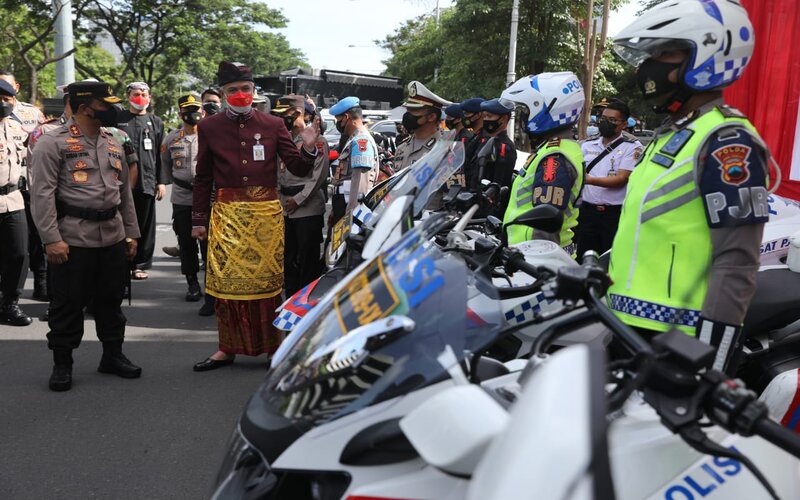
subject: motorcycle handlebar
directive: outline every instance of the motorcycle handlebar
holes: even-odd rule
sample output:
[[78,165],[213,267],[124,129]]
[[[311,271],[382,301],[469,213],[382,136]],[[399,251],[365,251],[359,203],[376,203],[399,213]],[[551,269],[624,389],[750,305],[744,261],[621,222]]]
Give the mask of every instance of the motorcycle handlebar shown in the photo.
[[755,434],[796,457],[800,457],[800,435],[765,416],[756,421],[753,429]]

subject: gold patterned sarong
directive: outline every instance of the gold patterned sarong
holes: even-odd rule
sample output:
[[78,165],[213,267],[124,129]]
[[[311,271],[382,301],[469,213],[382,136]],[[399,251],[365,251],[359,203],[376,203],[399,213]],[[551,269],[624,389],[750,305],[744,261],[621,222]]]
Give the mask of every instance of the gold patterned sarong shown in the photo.
[[209,234],[206,292],[214,297],[231,300],[255,300],[275,297],[281,293],[284,279],[284,223],[281,204],[278,200],[275,188],[248,187],[244,188],[220,188],[211,212]]

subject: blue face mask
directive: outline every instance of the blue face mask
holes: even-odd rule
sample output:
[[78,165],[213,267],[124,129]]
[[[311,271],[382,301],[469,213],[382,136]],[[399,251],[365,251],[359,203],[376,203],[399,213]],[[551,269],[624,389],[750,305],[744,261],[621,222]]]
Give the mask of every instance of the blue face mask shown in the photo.
[[599,134],[599,129],[597,126],[591,125],[589,126],[588,126],[586,130],[587,136],[591,137],[595,136]]

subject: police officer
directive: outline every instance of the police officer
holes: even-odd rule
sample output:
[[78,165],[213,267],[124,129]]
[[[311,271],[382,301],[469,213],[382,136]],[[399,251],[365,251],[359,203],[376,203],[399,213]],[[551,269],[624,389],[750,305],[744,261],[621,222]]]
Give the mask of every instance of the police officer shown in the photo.
[[332,216],[331,225],[340,219],[347,211],[351,211],[358,205],[358,194],[366,194],[374,185],[378,177],[379,167],[378,149],[371,134],[363,123],[363,116],[359,98],[350,96],[341,100],[331,107],[329,111],[336,119],[336,128],[341,133],[344,143],[339,158],[339,166],[334,175],[334,195],[332,199]]
[[151,267],[155,244],[155,233],[156,223],[155,202],[162,199],[166,192],[166,184],[169,174],[161,165],[160,145],[164,142],[164,131],[163,120],[147,111],[151,101],[150,88],[145,82],[133,82],[127,86],[127,95],[130,108],[119,113],[118,127],[127,133],[135,147],[139,161],[139,172],[138,181],[133,191],[133,195],[136,208],[137,218],[142,236],[139,242],[138,254],[133,262],[133,280],[146,280],[148,276],[145,270]]
[[580,213],[576,234],[579,259],[588,249],[601,253],[610,249],[617,229],[623,201],[629,177],[642,153],[643,147],[636,139],[624,133],[630,114],[628,106],[623,101],[613,100],[604,105],[598,124],[600,138],[584,141],[581,146],[586,164],[584,188],[581,196]]
[[[318,153],[312,170],[304,176],[298,176],[289,171],[282,162],[279,166],[278,177],[280,199],[284,209],[285,219],[285,282],[286,296],[290,297],[321,275],[321,245],[323,241],[323,231],[325,207],[324,197],[320,189],[327,178],[329,170],[328,146],[324,138],[319,138],[317,145]],[[306,128],[306,116],[312,123],[315,112],[303,96],[292,94],[280,97],[271,112],[282,119],[298,147],[302,146],[301,132]]]
[[577,224],[578,212],[576,203],[583,184],[583,158],[579,144],[572,139],[572,127],[577,122],[584,105],[584,91],[576,76],[570,72],[558,72],[524,77],[505,90],[500,98],[519,104],[520,109],[520,120],[524,124],[531,143],[535,146],[522,173],[513,181],[509,203],[503,221],[506,225],[538,204],[547,204],[555,207],[563,213],[563,225],[558,233],[550,233],[517,225],[508,226],[508,241],[512,244],[533,239],[546,239],[558,243],[568,253],[574,256],[573,229]]
[[[668,120],[659,128],[630,178],[618,230],[612,247],[610,275],[614,282],[608,292],[610,306],[625,323],[646,331],[661,332],[676,328],[717,348],[714,369],[725,369],[738,341],[745,314],[755,290],[762,233],[769,216],[767,184],[769,152],[753,126],[742,113],[724,104],[721,89],[738,80],[754,51],[754,31],[745,9],[735,2],[678,0],[666,7],[662,4],[646,11],[614,38],[617,53],[635,67],[638,86],[656,112],[668,114]],[[686,30],[684,19],[692,19],[692,31]]]
[[454,140],[462,142],[465,146],[474,137],[474,133],[464,125],[464,112],[460,103],[455,103],[444,108],[445,116],[445,124],[448,129],[456,132]]
[[52,290],[48,339],[48,347],[53,351],[54,366],[49,385],[52,391],[70,390],[72,379],[72,350],[78,347],[83,335],[83,309],[91,296],[98,337],[103,345],[103,355],[97,371],[127,378],[138,378],[142,372],[122,352],[126,319],[121,309],[128,268],[127,261],[135,256],[139,234],[128,178],[128,170],[122,144],[102,127],[117,124],[117,112],[113,104],[120,100],[112,94],[110,85],[101,82],[74,83],[69,86],[70,104],[73,114],[64,126],[41,136],[33,152],[32,195],[34,219],[44,242],[50,267]]
[[478,149],[486,142],[486,138],[482,132],[483,117],[481,109],[481,104],[486,100],[479,97],[475,97],[464,100],[460,104],[464,114],[462,121],[465,127],[469,129],[473,132],[473,138],[466,144],[465,155],[465,163],[469,163],[475,154],[476,149]]
[[[203,297],[197,275],[199,271],[198,248],[198,241],[191,237],[192,224],[191,217],[193,182],[195,174],[198,150],[197,139],[197,125],[202,117],[202,105],[200,96],[195,93],[189,93],[178,98],[178,109],[183,123],[181,127],[168,134],[161,146],[161,165],[170,174],[173,187],[171,194],[173,229],[178,239],[181,264],[181,272],[186,278],[188,289],[185,297],[186,301],[197,302]],[[205,257],[205,242],[200,242],[200,249]]]
[[[33,300],[47,301],[46,262],[42,244],[31,216],[27,168],[24,168],[20,180],[20,188],[25,205],[25,210],[28,232],[28,267],[33,274],[34,282]],[[23,130],[28,134],[32,133],[38,126],[46,121],[42,112],[32,104],[15,99],[14,109],[10,117],[22,125]],[[18,94],[20,86],[12,73],[5,71],[0,71],[0,79],[4,80],[13,86]],[[23,268],[19,284],[20,288],[24,287],[26,273]],[[26,158],[23,163],[28,163]]]
[[395,167],[398,171],[411,165],[430,151],[439,139],[443,137],[440,126],[441,120],[442,108],[452,103],[438,96],[429,90],[421,83],[417,81],[411,81],[408,86],[408,99],[403,105],[407,110],[402,119],[403,125],[410,135],[397,145],[394,161]]
[[[481,103],[482,117],[482,134],[486,139],[495,138],[489,152],[483,147],[475,152],[472,161],[468,164],[466,173],[469,187],[474,190],[480,189],[482,179],[510,188],[517,156],[515,147],[507,133],[507,127],[514,108],[514,103],[505,99],[493,99]],[[479,155],[485,155],[487,158],[481,159]]]
[[27,326],[33,321],[17,306],[20,293],[19,284],[23,270],[28,241],[27,224],[24,210],[25,206],[20,188],[20,179],[23,174],[23,160],[25,156],[25,145],[27,134],[19,122],[11,118],[15,103],[16,88],[5,80],[0,79],[0,287],[3,295],[0,301],[0,323],[16,326]]

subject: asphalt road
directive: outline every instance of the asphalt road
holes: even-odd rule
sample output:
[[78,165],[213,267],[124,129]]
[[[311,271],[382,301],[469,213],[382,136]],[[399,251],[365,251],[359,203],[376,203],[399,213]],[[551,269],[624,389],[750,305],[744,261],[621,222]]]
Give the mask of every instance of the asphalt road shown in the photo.
[[[0,326],[0,500],[31,499],[197,499],[207,497],[230,435],[245,403],[264,377],[266,358],[240,358],[234,365],[211,372],[195,373],[191,367],[216,349],[216,319],[196,315],[201,303],[184,302],[185,286],[178,259],[165,256],[160,247],[176,244],[170,223],[171,205],[166,201],[157,202],[158,229],[155,261],[148,280],[133,283],[133,306],[122,306],[128,320],[124,353],[144,369],[141,379],[129,380],[96,372],[102,349],[90,318],[85,323],[86,332],[83,343],[75,353],[73,390],[55,394],[46,387],[53,360],[46,346],[47,324],[36,319],[31,326],[20,328]],[[29,278],[21,303],[28,315],[39,317],[47,305],[29,300],[33,282]]]

